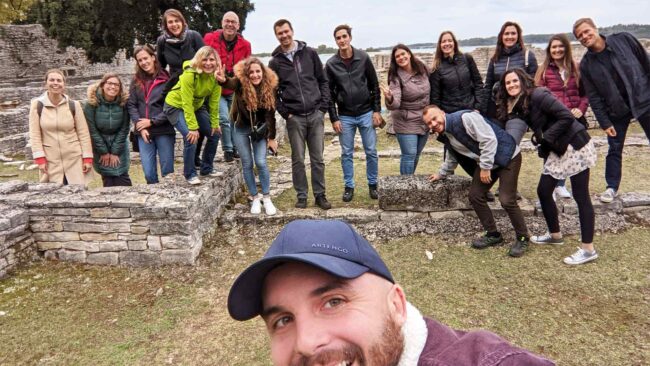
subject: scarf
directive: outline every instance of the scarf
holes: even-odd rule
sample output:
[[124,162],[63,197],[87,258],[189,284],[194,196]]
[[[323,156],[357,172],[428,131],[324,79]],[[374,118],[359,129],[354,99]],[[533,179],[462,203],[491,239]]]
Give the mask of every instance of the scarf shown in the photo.
[[164,31],[165,37],[165,42],[171,44],[176,44],[184,42],[187,34],[187,28],[185,28],[182,32],[179,37],[176,37],[171,34],[166,30]]

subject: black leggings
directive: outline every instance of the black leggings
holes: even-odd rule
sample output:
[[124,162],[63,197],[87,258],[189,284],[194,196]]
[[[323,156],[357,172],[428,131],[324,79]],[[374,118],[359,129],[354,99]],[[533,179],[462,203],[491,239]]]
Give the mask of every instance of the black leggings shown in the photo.
[[[595,216],[593,207],[589,193],[589,183],[590,169],[587,169],[571,177],[572,191],[573,195],[578,207],[582,241],[584,243],[592,243],[593,239],[595,223]],[[556,186],[558,180],[549,175],[541,175],[537,190],[543,213],[550,233],[556,233],[560,232],[560,228],[557,207],[553,198],[553,192]]]

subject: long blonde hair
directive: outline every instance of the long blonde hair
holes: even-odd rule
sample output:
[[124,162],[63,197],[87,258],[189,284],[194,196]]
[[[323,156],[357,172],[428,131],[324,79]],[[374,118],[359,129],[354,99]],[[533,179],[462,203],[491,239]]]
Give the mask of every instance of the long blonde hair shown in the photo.
[[[250,57],[239,62],[235,65],[234,70],[235,75],[241,83],[242,95],[247,110],[251,111],[255,111],[260,108],[269,110],[275,108],[275,93],[278,82],[278,78],[275,72],[265,66],[258,58]],[[263,78],[258,88],[252,83],[249,77],[250,69],[253,64],[259,65],[262,70]]]
[[189,63],[189,66],[197,71],[197,73],[203,73],[201,64],[204,59],[211,55],[213,55],[217,61],[217,65],[221,65],[220,57],[217,52],[213,47],[209,46],[202,46],[196,53]]

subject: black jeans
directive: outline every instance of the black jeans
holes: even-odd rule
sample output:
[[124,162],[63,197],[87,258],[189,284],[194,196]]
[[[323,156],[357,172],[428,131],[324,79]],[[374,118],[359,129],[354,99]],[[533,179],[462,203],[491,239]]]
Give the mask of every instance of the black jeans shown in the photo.
[[[582,243],[592,243],[595,229],[595,216],[593,207],[589,193],[589,187],[590,169],[587,169],[569,178],[571,179],[573,196],[578,206]],[[556,186],[558,180],[549,175],[541,175],[537,190],[542,209],[550,233],[560,233],[560,228],[557,207],[553,197],[553,192]]]
[[[617,135],[613,137],[607,136],[609,147],[609,149],[606,157],[605,178],[607,184],[607,188],[612,188],[618,191],[622,177],[622,156],[626,134],[630,123],[630,118],[622,121],[613,121],[613,126],[616,131]],[[650,114],[647,114],[638,118],[640,124],[649,140],[650,140]]]
[[102,175],[101,178],[102,176],[103,187],[122,186],[132,186],[132,182],[128,173],[129,172],[127,172],[123,174],[118,176],[108,176]]

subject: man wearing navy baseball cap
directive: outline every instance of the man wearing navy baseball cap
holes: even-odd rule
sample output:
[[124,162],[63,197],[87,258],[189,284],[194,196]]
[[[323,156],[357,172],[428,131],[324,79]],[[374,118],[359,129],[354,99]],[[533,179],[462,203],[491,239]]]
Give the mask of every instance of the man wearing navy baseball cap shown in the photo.
[[244,321],[260,315],[266,323],[271,341],[271,354],[274,365],[374,365],[378,366],[405,365],[482,365],[531,365],[554,365],[553,362],[511,345],[495,334],[485,331],[462,332],[454,330],[432,319],[423,317],[415,307],[406,301],[405,294],[373,247],[349,225],[341,221],[331,220],[296,220],[285,226],[262,259],[248,267],[234,282],[228,298],[228,310],[234,319]]

